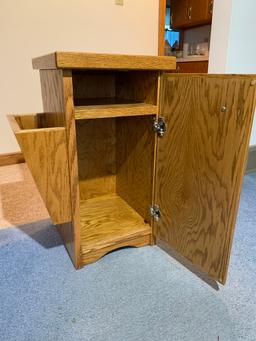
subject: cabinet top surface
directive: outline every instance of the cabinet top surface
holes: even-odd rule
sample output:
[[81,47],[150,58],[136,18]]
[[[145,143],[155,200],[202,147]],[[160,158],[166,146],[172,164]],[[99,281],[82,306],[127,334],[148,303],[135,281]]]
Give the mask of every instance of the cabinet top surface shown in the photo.
[[39,57],[32,60],[33,69],[115,69],[148,70],[160,70],[167,71],[176,69],[176,58],[168,56],[155,56],[133,55],[105,54],[77,52],[54,52],[54,53]]

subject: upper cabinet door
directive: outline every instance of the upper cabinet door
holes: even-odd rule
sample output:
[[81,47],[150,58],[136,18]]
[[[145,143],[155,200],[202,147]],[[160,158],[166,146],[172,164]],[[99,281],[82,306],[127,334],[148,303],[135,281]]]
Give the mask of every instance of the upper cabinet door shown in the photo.
[[189,4],[188,15],[191,25],[199,25],[208,23],[209,20],[211,20],[211,16],[209,16],[210,8],[209,0],[189,0]]
[[256,76],[177,74],[166,74],[162,77],[160,97],[160,115],[164,117],[167,127],[166,133],[158,139],[156,173],[155,202],[160,208],[160,219],[155,224],[156,241],[167,245],[213,279],[225,284],[231,248],[244,171],[255,104]]
[[188,4],[188,0],[172,0],[170,1],[171,17],[171,27],[174,28],[181,28],[186,26],[189,25],[189,21],[188,14],[189,16],[188,10],[189,8]]
[[186,28],[200,25],[209,24],[211,23],[212,15],[213,4],[213,0],[171,0],[170,4],[171,14],[171,27],[179,29],[182,28]]

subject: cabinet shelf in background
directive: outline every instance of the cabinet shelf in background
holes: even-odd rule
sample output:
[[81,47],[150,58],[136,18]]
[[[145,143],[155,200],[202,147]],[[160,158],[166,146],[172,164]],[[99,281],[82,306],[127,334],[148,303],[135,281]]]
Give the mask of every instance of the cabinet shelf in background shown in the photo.
[[75,120],[87,119],[106,118],[114,117],[137,116],[142,116],[157,115],[157,106],[155,105],[143,103],[127,103],[125,104],[107,104],[91,105],[75,106]]

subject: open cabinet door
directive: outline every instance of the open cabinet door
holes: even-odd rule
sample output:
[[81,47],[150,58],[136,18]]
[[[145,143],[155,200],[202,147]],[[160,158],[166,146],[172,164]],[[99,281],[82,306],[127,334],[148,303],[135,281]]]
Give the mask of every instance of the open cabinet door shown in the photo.
[[155,224],[155,234],[157,243],[161,241],[167,245],[213,279],[223,284],[226,280],[229,260],[245,165],[255,105],[256,76],[177,74],[166,74],[162,76],[160,98],[160,116],[164,117],[167,126],[167,130],[163,137],[158,137],[157,150],[155,202],[160,207],[160,219]]

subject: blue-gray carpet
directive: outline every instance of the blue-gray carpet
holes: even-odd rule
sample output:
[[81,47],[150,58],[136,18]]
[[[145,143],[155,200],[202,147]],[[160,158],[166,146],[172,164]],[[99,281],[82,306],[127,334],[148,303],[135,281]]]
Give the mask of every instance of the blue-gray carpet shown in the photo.
[[216,291],[182,266],[158,247],[148,247],[137,249],[125,249],[109,254],[97,262],[79,271],[74,269],[54,227],[47,221],[0,231],[0,341],[34,341],[61,340],[74,341],[78,340],[95,341],[184,341],[234,341],[238,340],[249,341],[256,341],[256,177],[256,173],[245,177],[236,232],[227,284]]

